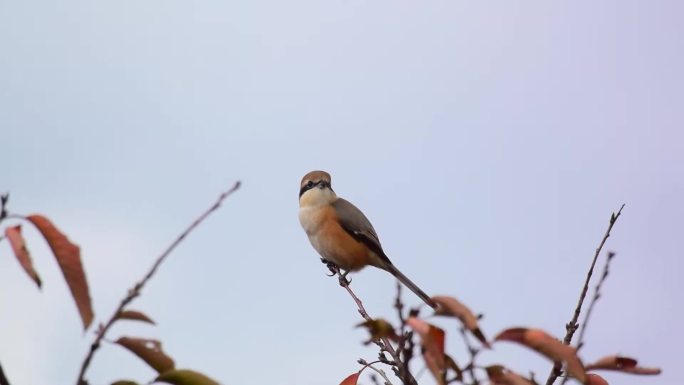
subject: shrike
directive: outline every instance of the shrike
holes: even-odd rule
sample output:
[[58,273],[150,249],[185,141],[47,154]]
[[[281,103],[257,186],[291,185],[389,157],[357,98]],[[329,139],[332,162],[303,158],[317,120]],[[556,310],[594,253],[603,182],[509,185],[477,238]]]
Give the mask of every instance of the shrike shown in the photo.
[[305,175],[301,181],[299,196],[299,220],[312,245],[324,260],[331,262],[346,271],[357,271],[369,265],[385,270],[393,275],[432,308],[436,308],[435,302],[416,285],[395,267],[383,251],[377,234],[370,222],[360,210],[349,202],[337,196],[331,186],[331,177],[326,171],[312,171]]

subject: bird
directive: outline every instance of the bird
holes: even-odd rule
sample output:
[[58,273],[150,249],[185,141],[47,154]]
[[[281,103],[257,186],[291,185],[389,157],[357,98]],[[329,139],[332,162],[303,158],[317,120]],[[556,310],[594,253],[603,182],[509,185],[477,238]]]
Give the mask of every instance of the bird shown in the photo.
[[313,247],[320,255],[325,262],[330,262],[348,273],[358,271],[367,266],[373,266],[389,272],[432,308],[436,309],[437,305],[432,299],[397,268],[390,260],[384,251],[374,228],[362,211],[345,199],[338,197],[332,188],[330,174],[324,171],[316,170],[308,173],[301,179],[299,195],[299,221]]

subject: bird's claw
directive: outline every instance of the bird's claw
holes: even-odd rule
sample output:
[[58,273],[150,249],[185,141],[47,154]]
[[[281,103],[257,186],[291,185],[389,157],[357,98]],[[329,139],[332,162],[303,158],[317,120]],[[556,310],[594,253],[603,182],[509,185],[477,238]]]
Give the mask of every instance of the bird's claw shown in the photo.
[[332,277],[336,275],[339,269],[335,264],[323,258],[321,258],[321,262],[325,264],[329,270],[330,272],[330,274],[326,274],[327,276]]
[[341,286],[345,287],[350,285],[352,281],[351,278],[347,278],[347,276],[349,273],[349,271],[345,271],[347,272],[341,273],[339,275],[339,282]]
[[348,286],[351,282],[351,278],[346,278],[350,271],[346,271],[343,273],[339,266],[334,263],[323,258],[321,258],[321,262],[325,264],[329,270],[331,274],[325,274],[331,277],[338,275],[339,277],[339,282],[341,286]]

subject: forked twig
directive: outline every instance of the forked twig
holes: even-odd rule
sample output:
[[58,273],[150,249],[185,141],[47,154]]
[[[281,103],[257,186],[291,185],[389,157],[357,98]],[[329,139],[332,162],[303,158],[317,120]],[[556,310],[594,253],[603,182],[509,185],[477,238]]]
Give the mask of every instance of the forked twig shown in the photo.
[[[609,236],[614,224],[620,216],[625,204],[623,204],[620,208],[617,213],[612,213],[610,218],[609,225],[599,245],[596,250],[582,290],[576,307],[574,311],[573,316],[569,323],[566,324],[566,334],[563,341],[567,346],[571,343],[573,336],[579,325],[577,322],[580,315],[584,300],[586,296],[595,265],[602,249]],[[555,381],[562,373],[562,364],[556,363],[552,369],[547,379],[546,385],[552,385]]]
[[223,201],[240,187],[240,183],[238,180],[233,187],[220,195],[216,202],[184,230],[167,248],[157,259],[143,279],[135,284],[128,292],[108,321],[98,329],[96,336],[82,364],[76,383],[78,385],[86,385],[85,374],[94,354],[98,349],[106,333],[114,323],[119,315],[127,305],[140,295],[142,289],[145,285],[153,276],[161,264],[182,241],[210,215],[220,207]]
[[[381,350],[387,351],[393,360],[390,364],[394,366],[399,377],[405,385],[417,385],[417,381],[409,371],[404,366],[399,353],[395,350],[388,337],[382,337],[380,343],[378,340],[378,344]],[[343,275],[339,267],[331,263],[327,263],[330,270],[338,275],[340,284],[349,294],[355,302],[361,316],[368,321],[373,321],[373,319],[369,316],[360,299],[355,294],[349,285],[349,281]]]
[[608,252],[602,275],[599,281],[595,287],[594,294],[591,300],[586,312],[585,317],[579,330],[577,345],[578,350],[583,346],[584,342],[584,337],[588,322],[590,318],[593,309],[596,303],[601,296],[601,289],[603,284],[606,280],[609,274],[609,270],[610,264],[612,260],[615,256],[615,252]]

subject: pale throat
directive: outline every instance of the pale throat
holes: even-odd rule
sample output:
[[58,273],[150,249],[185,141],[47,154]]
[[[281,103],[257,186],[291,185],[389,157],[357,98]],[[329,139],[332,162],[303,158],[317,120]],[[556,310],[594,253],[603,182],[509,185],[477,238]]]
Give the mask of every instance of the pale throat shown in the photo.
[[299,198],[300,208],[311,208],[320,206],[329,205],[337,199],[336,195],[331,189],[327,188],[319,189],[321,188],[314,188],[307,191]]

